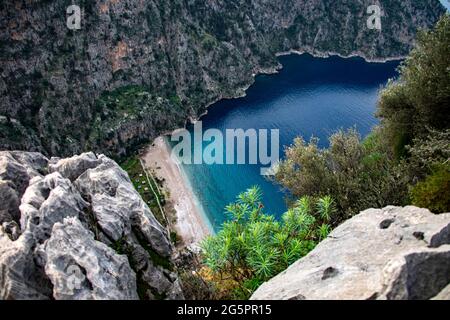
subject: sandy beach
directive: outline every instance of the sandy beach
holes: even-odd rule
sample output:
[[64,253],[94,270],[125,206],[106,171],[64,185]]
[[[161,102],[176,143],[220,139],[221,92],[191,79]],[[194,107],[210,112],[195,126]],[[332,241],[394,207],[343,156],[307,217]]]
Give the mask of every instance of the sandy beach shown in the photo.
[[207,224],[203,219],[202,215],[195,202],[195,198],[191,189],[187,186],[182,174],[181,169],[177,163],[171,159],[170,152],[162,136],[158,137],[153,144],[146,148],[142,158],[146,166],[154,172],[159,179],[164,179],[164,188],[169,191],[170,196],[167,200],[171,202],[176,212],[176,222],[175,229],[179,236],[181,236],[184,246],[189,246],[197,243],[211,233],[210,229]]

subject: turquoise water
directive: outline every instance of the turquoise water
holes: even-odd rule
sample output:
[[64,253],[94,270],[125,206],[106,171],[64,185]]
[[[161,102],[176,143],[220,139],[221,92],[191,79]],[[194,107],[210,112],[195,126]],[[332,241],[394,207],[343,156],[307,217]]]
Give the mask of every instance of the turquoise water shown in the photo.
[[[349,128],[354,126],[364,137],[378,121],[374,116],[379,89],[391,78],[395,77],[398,62],[376,63],[368,63],[359,58],[342,59],[338,57],[318,58],[306,54],[279,57],[284,67],[278,75],[259,75],[253,86],[248,89],[246,97],[229,100],[223,100],[210,107],[208,114],[202,117],[203,129],[216,128],[223,132],[227,129],[280,129],[280,157],[285,146],[290,145],[295,137],[302,136],[308,140],[312,135],[319,137],[321,147],[327,147],[327,137],[339,128]],[[224,207],[235,199],[240,192],[254,185],[259,185],[262,189],[266,213],[279,216],[286,211],[285,195],[281,189],[261,176],[259,165],[190,165],[183,164],[182,168],[191,185],[196,196],[211,224],[217,230],[225,219]],[[192,125],[188,125],[188,130],[193,131]]]

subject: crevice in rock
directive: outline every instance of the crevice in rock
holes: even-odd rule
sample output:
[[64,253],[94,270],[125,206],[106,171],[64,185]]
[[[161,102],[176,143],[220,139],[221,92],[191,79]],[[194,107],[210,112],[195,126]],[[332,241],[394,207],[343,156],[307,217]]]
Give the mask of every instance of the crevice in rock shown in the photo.
[[[100,241],[99,239],[100,233],[101,232],[106,236],[101,230],[101,226],[99,225],[94,213],[92,205],[92,203],[88,201],[87,202],[89,205],[81,212],[84,214],[80,214],[79,218],[82,224],[89,230],[93,232],[95,240]],[[82,198],[86,201],[86,200],[83,196]]]
[[377,300],[378,296],[379,298],[379,294],[380,293],[377,292],[373,293],[369,298],[368,296],[367,300]]
[[386,219],[381,222],[379,226],[380,229],[388,229],[395,220],[396,219],[390,218],[388,219]]
[[414,233],[413,231],[413,235],[416,239],[420,240],[424,240],[424,233],[419,231],[415,231]]
[[147,252],[150,256],[150,258],[154,264],[170,271],[173,271],[174,267],[169,258],[166,258],[160,255],[150,246],[145,238],[145,237],[139,229],[135,227],[132,227],[132,231],[136,237],[136,238],[138,242]]
[[47,275],[44,266],[41,265],[38,260],[34,257],[32,261],[33,262],[34,270],[30,270],[29,275],[31,280],[29,283],[35,285],[35,290],[41,292],[49,298],[53,300],[53,284]]
[[336,276],[339,272],[336,268],[332,267],[327,267],[323,272],[322,278],[320,279],[325,280]]

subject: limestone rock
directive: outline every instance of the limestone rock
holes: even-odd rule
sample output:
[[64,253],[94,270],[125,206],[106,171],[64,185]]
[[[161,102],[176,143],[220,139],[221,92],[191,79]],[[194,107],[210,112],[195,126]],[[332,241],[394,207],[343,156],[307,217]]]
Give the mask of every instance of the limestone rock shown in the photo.
[[85,198],[91,199],[93,212],[104,233],[114,241],[117,241],[131,232],[135,232],[142,240],[147,242],[162,256],[168,257],[171,252],[171,247],[167,237],[166,231],[155,218],[148,207],[134,188],[127,174],[113,161],[104,156],[99,157],[100,164],[95,168],[88,170],[75,181],[75,184]]
[[428,299],[434,297],[450,283],[450,213],[435,215],[425,209],[409,206],[404,208],[394,207],[387,207],[383,209],[369,209],[350,219],[338,227],[308,255],[295,263],[286,270],[264,284],[253,294],[252,299]]
[[172,248],[165,229],[161,226],[134,188],[127,174],[111,159],[91,153],[82,154],[68,159],[53,158],[49,161],[40,154],[23,152],[0,152],[0,255],[0,299],[135,299],[140,298],[179,299],[183,297],[177,274],[172,271]]
[[36,176],[40,176],[45,170],[48,160],[41,154],[33,152],[23,153],[25,152],[8,152],[2,151],[0,154],[0,224],[4,222],[14,221],[19,222],[20,216],[19,207],[20,203],[20,199],[28,186],[30,179]]
[[433,300],[450,300],[450,284],[445,288],[436,296],[431,299]]
[[30,185],[27,189],[22,198],[22,202],[20,206],[22,231],[30,230],[37,241],[42,242],[49,238],[54,224],[58,222],[62,222],[65,217],[78,217],[83,215],[83,211],[87,210],[89,205],[81,196],[69,180],[62,177],[59,173],[55,172],[44,177],[35,177],[30,181]]
[[444,245],[437,248],[427,248],[415,249],[389,261],[383,270],[383,289],[381,293],[380,298],[392,300],[423,300],[431,298],[441,291],[444,287],[450,283],[450,245]]
[[17,192],[14,190],[14,186],[8,181],[4,181],[0,180],[0,223],[13,221],[19,221],[20,217],[19,207],[20,203],[20,199]]
[[0,225],[0,298],[6,300],[15,299],[13,300],[30,299],[49,299],[51,296],[51,284],[46,276],[42,267],[35,263],[33,248],[36,244],[32,234],[28,232],[22,235],[16,241],[12,241]]
[[134,263],[133,267],[138,275],[138,282],[143,284],[140,291],[145,297],[152,297],[156,296],[177,299],[182,298],[181,290],[175,275],[157,264],[152,257],[152,253],[158,255],[160,259],[168,261],[172,250],[166,231],[156,219],[134,188],[127,174],[116,163],[102,155],[98,157],[100,162],[97,167],[86,170],[74,183],[81,192],[84,198],[90,199],[92,206],[92,213],[105,236],[113,243],[119,243],[128,254]]
[[63,177],[70,179],[72,181],[76,180],[78,177],[88,169],[96,167],[100,162],[94,153],[90,152],[88,153],[84,153],[80,155],[76,155],[70,158],[65,159],[53,158],[50,159],[49,167],[49,171],[52,172],[58,171]]
[[74,217],[64,218],[63,223],[56,223],[53,227],[51,238],[45,243],[43,250],[46,256],[45,272],[53,284],[53,298],[58,299],[96,299],[119,299],[123,300],[138,299],[136,288],[136,276],[129,264],[127,257],[123,255],[119,255],[106,245],[94,240],[94,235],[84,227],[78,219]]

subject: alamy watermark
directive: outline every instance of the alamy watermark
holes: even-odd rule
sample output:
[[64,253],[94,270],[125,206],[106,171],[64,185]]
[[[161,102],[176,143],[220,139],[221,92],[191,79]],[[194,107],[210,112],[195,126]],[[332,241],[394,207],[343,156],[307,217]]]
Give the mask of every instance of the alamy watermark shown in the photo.
[[194,130],[191,132],[185,129],[177,131],[171,135],[171,141],[177,143],[172,149],[172,157],[184,164],[204,164],[211,165],[215,164],[224,165],[243,164],[258,165],[265,166],[260,169],[261,175],[273,175],[280,158],[279,155],[279,129],[226,129],[224,134],[221,130],[215,129],[208,129],[203,132],[202,122],[199,121],[194,124]]
[[75,265],[70,265],[66,270],[67,277],[66,280],[66,287],[70,294],[73,294],[75,290],[77,290],[81,289],[81,285],[83,281],[84,281],[86,277],[85,276],[82,272],[79,266]]
[[[269,130],[265,129],[227,129],[224,136],[223,132],[217,129],[209,129],[204,132],[202,130],[202,122],[198,121],[194,126],[193,135],[187,130],[180,130],[173,134],[171,138],[172,142],[178,142],[172,149],[172,156],[184,164],[258,164],[266,167],[261,168],[261,175],[273,175],[276,167],[279,161],[279,129],[270,129],[270,145],[269,142]],[[66,9],[67,17],[66,25],[69,30],[81,30],[82,10],[78,5],[71,5]],[[367,18],[367,27],[370,29],[382,30],[381,21],[382,12],[379,5],[370,5],[367,9],[367,14],[371,15]],[[205,147],[202,146],[205,142],[209,144]]]
[[73,30],[80,30],[81,28],[81,21],[82,13],[81,8],[77,5],[69,5],[66,10],[67,16],[66,25],[68,29]]
[[367,9],[367,14],[371,15],[368,17],[367,22],[367,28],[371,29],[371,30],[375,29],[381,31],[382,28],[381,21],[382,12],[380,6],[376,5],[370,5]]
[[85,270],[89,270],[90,274],[98,274],[101,272],[99,263],[98,258],[94,255],[90,254],[83,248],[79,248],[79,261],[68,264],[66,269],[64,270],[65,276],[58,279],[54,285],[57,287],[60,292],[66,295],[71,296],[75,295],[78,291],[86,287],[86,282],[88,275]]
[[[73,5],[68,6],[66,10],[67,17],[66,24],[67,28],[71,30],[81,30],[82,11],[79,5],[71,4]],[[381,21],[382,12],[380,6],[374,4],[367,7],[367,12],[370,16],[367,20],[367,28],[371,29],[382,30]]]

